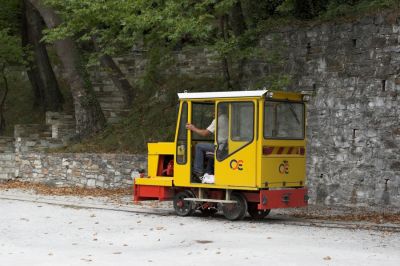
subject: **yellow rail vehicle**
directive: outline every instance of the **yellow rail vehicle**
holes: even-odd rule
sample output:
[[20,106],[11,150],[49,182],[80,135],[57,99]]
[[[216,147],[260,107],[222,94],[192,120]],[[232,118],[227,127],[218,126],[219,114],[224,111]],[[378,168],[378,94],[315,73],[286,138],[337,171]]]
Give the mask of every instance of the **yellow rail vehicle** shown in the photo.
[[255,218],[263,218],[274,208],[302,207],[307,205],[308,198],[305,183],[306,176],[305,137],[305,102],[309,96],[299,93],[258,90],[250,91],[179,93],[179,112],[174,142],[148,143],[148,176],[134,179],[134,201],[154,199],[163,200],[172,200],[176,213],[181,216],[187,216],[198,210],[205,214],[213,214],[221,207],[226,218],[233,220],[241,219],[248,213]]

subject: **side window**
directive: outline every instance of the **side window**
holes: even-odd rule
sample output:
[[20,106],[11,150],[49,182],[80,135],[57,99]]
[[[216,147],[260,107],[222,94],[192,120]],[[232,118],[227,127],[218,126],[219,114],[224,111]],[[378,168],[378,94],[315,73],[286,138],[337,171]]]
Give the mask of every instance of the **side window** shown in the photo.
[[266,101],[264,109],[264,138],[269,139],[304,139],[304,126],[305,122],[304,115],[304,104],[302,103],[285,102],[271,101]]
[[178,131],[177,141],[176,160],[178,164],[186,164],[187,160],[187,132],[186,125],[188,121],[188,105],[185,101],[182,105],[181,116]]
[[254,138],[254,104],[251,102],[230,102],[228,103],[222,103],[218,104],[217,133],[217,142],[218,146],[217,151],[217,159],[222,160],[252,142]]
[[243,141],[248,142],[253,139],[254,123],[254,118],[253,120],[254,112],[254,107],[253,103],[245,102],[240,103],[232,103],[231,114],[231,141]]

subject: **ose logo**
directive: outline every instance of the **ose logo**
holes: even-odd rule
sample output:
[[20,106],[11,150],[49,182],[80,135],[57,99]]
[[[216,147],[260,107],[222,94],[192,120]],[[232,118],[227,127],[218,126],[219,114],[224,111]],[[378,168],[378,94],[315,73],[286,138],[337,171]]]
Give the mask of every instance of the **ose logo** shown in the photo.
[[289,165],[287,160],[285,160],[280,164],[278,169],[279,173],[284,174],[288,174],[289,172]]
[[233,170],[241,170],[239,171],[243,170],[243,160],[236,160],[234,159],[230,161],[230,168]]

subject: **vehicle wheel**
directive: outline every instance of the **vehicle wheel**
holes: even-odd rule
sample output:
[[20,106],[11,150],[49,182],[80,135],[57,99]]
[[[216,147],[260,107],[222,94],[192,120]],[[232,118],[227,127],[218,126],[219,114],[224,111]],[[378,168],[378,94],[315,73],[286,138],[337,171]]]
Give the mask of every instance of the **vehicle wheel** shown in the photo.
[[174,196],[173,205],[175,211],[178,216],[187,216],[192,215],[195,209],[194,206],[195,204],[191,201],[186,201],[183,199],[188,198],[192,198],[193,194],[189,191],[181,191]]
[[262,210],[258,210],[257,207],[258,204],[256,203],[250,203],[252,204],[248,204],[248,212],[250,216],[254,219],[262,219],[266,217],[270,212],[271,211],[270,209]]
[[233,192],[231,195],[231,200],[234,200],[238,202],[236,203],[227,203],[223,204],[222,208],[224,216],[229,220],[233,221],[234,220],[240,220],[244,218],[246,214],[247,210],[247,202],[245,198],[241,193],[237,192]]

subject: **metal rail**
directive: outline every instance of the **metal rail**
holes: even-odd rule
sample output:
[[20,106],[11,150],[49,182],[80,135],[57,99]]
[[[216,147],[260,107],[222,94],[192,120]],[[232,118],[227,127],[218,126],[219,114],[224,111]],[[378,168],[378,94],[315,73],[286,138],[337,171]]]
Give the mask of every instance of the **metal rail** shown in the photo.
[[[396,233],[400,233],[400,225],[386,225],[369,223],[351,222],[332,221],[295,218],[287,216],[279,218],[271,216],[264,219],[255,221],[250,218],[245,218],[245,222],[250,221],[248,222],[259,224],[276,224],[300,226],[341,229],[354,230],[368,230],[389,232]],[[0,196],[0,200],[8,200],[37,203],[53,205],[73,208],[92,209],[123,212],[147,214],[163,216],[175,216],[173,210],[143,208],[131,207],[114,207],[95,204],[85,204],[74,202],[63,202],[55,200],[31,199],[25,199],[8,196]],[[221,215],[216,215],[213,219],[217,221],[222,221],[226,222],[226,219]],[[202,217],[204,219],[208,219],[203,217]]]

